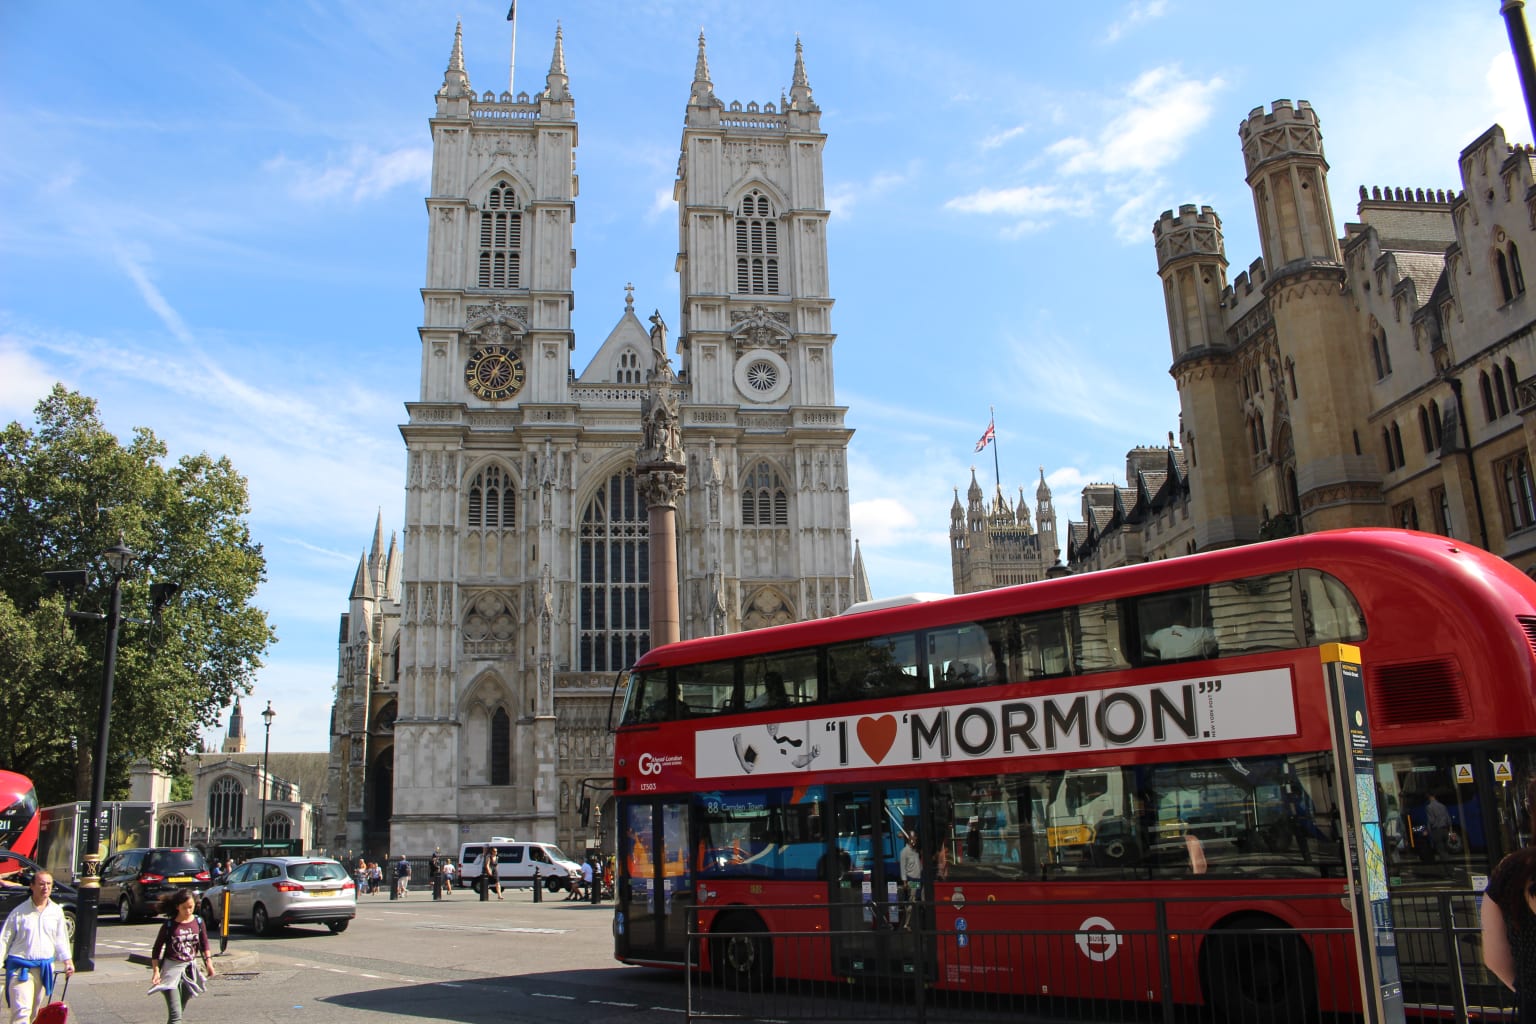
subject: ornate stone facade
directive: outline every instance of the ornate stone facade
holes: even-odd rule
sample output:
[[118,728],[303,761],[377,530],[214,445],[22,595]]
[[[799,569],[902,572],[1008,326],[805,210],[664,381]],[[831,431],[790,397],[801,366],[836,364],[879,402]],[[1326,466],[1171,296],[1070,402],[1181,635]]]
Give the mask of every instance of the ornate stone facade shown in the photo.
[[651,614],[648,499],[675,506],[679,632],[685,638],[840,612],[855,599],[843,408],[835,404],[821,153],[825,140],[797,42],[788,103],[726,105],[714,96],[702,35],[686,109],[678,175],[681,293],[675,372],[659,312],[648,334],[628,297],[617,324],[579,374],[572,373],[576,118],[559,31],[543,89],[533,97],[472,91],[458,31],[436,104],[418,400],[408,403],[405,535],[401,549],[367,555],[343,625],[332,750],[332,847],[423,856],[490,833],[582,846],[599,835],[577,819],[585,784],[612,774],[608,712],[617,674],[649,646]]

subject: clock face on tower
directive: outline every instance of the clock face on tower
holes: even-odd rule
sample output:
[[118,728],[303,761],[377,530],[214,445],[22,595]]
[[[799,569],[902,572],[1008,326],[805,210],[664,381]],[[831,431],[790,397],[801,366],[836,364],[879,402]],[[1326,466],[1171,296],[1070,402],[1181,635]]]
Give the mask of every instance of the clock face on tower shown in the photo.
[[493,345],[480,348],[470,356],[465,369],[466,386],[477,396],[488,401],[497,402],[512,398],[522,389],[525,379],[525,368],[516,351],[506,346]]

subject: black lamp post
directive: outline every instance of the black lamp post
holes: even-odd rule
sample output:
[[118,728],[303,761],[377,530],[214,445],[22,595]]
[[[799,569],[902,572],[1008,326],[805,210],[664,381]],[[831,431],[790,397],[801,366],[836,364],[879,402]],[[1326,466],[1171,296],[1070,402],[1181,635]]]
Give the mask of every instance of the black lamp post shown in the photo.
[[[109,740],[111,708],[121,613],[121,581],[137,555],[121,542],[101,554],[111,577],[109,611],[105,614],[68,610],[70,618],[106,622],[107,630],[96,749],[92,770],[92,786],[85,840],[84,863],[78,890],[77,924],[74,938],[73,961],[78,971],[93,971],[100,891],[101,840],[101,818]],[[44,574],[50,585],[63,587],[68,594],[87,585],[87,573],[82,569]]]
[[266,837],[266,817],[268,793],[270,788],[268,768],[268,759],[270,747],[270,730],[275,713],[269,700],[266,707],[261,716],[264,720],[265,728],[265,735],[262,765],[262,793],[261,816],[258,826],[258,834],[261,841],[261,852],[265,853]]

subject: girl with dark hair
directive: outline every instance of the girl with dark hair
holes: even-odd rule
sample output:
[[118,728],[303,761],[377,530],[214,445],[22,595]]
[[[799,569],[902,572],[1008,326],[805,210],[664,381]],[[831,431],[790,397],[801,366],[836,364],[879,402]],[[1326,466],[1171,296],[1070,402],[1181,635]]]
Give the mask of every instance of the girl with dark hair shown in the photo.
[[1536,846],[1507,855],[1493,871],[1482,903],[1481,914],[1484,963],[1515,995],[1519,1024],[1536,1024]]
[[[159,912],[167,917],[156,938],[151,955],[152,981],[151,992],[160,991],[164,995],[168,1010],[167,1024],[180,1024],[185,1004],[202,992],[206,981],[214,976],[206,929],[201,918],[195,916],[195,897],[190,889],[175,889],[159,901]],[[196,961],[200,955],[203,971],[199,971]]]

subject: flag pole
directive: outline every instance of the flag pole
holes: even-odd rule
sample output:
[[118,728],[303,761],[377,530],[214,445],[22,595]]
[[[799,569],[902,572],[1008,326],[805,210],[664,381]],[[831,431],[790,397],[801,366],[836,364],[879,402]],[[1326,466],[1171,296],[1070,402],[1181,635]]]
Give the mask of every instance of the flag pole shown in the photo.
[[514,89],[517,28],[516,15],[516,0],[511,0],[507,19],[511,24],[511,37],[509,61],[509,81],[508,93],[515,99],[516,94]]
[[989,422],[991,424],[993,431],[992,445],[994,453],[995,484],[1000,494],[1000,467],[995,430],[995,407],[989,405],[989,411],[990,415]]

